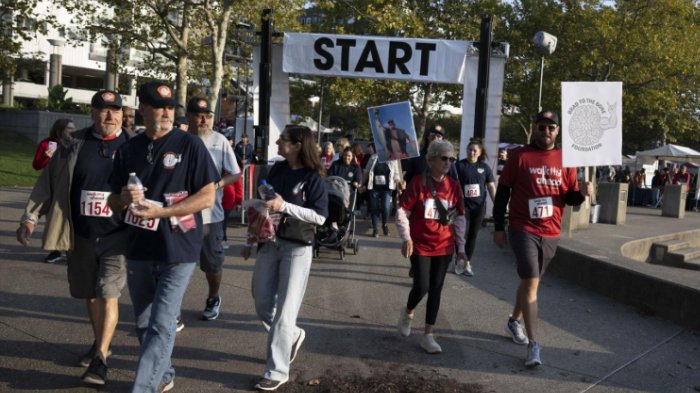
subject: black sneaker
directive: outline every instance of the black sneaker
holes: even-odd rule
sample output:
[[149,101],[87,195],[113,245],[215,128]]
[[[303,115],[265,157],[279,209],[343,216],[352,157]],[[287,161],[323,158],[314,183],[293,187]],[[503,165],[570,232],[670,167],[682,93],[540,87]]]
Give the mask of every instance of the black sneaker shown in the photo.
[[219,316],[219,312],[221,304],[221,297],[217,296],[216,298],[208,298],[206,301],[206,305],[205,309],[202,314],[202,320],[215,320]]
[[390,234],[388,225],[383,225],[383,232],[384,236],[389,236],[389,234]]
[[282,381],[274,381],[266,378],[262,378],[255,384],[254,388],[258,390],[269,391],[273,391],[279,388],[282,384],[286,383],[288,379],[286,379]]
[[86,383],[97,385],[103,385],[105,384],[108,367],[102,360],[99,356],[95,356],[91,361],[88,368],[81,378]]
[[377,229],[373,230],[372,235],[372,237],[377,238],[379,237],[379,234],[377,230],[375,230]]
[[176,320],[176,332],[179,332],[183,330],[185,326],[182,320],[180,315],[179,314]]
[[[85,367],[89,367],[93,359],[96,355],[96,342],[94,341],[92,345],[88,351],[80,358],[79,362],[78,362],[80,366]],[[112,352],[109,348],[107,355],[107,357],[111,356]]]
[[59,251],[52,251],[45,257],[44,261],[47,263],[56,263],[62,261],[64,258],[61,252]]

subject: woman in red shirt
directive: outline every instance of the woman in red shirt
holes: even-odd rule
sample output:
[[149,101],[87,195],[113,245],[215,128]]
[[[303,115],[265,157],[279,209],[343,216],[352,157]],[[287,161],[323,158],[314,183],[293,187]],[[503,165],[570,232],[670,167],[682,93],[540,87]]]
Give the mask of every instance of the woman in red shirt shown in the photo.
[[49,137],[41,141],[38,145],[32,165],[35,170],[42,170],[47,165],[57,148],[57,145],[62,138],[66,137],[76,129],[72,120],[63,118],[55,121],[49,133]]
[[335,153],[332,142],[327,141],[323,144],[322,151],[320,157],[321,163],[327,171],[329,169],[335,155]]
[[[464,236],[466,225],[462,192],[458,181],[446,175],[456,160],[452,144],[446,141],[435,141],[428,147],[427,158],[429,171],[413,178],[402,195],[397,212],[397,225],[400,235],[403,240],[402,255],[410,260],[413,271],[413,284],[405,308],[401,309],[398,330],[401,335],[409,337],[415,309],[424,296],[428,295],[424,336],[419,344],[427,353],[438,353],[442,351],[440,345],[436,342],[432,333],[439,308],[442,288],[449,263],[456,250],[458,259],[467,260],[464,251]],[[449,212],[456,210],[457,216],[453,223],[443,223],[445,214],[436,205],[436,198]]]

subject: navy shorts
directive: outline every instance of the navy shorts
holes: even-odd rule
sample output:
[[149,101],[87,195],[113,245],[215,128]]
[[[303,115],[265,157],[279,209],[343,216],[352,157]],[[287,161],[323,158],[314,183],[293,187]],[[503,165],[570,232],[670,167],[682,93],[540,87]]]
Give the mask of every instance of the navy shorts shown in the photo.
[[559,238],[553,238],[537,236],[520,230],[515,230],[511,228],[509,231],[509,240],[515,255],[518,275],[522,279],[528,279],[541,277],[555,255],[559,240]]

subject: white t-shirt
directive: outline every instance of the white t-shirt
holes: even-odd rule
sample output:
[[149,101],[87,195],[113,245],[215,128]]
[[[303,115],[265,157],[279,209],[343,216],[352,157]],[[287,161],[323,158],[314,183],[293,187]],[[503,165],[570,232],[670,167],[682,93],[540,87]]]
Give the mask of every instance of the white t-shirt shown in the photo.
[[[208,134],[200,136],[211,156],[219,175],[223,178],[223,171],[235,175],[240,173],[240,169],[238,165],[232,148],[225,137],[218,132],[213,131]],[[214,223],[223,221],[225,217],[222,205],[223,189],[217,189],[214,203],[211,208],[204,209],[201,213],[204,224]]]

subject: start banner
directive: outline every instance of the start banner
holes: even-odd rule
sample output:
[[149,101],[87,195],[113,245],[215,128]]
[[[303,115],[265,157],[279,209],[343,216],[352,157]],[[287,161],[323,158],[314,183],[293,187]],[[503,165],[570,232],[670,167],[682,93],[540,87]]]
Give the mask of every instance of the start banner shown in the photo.
[[463,83],[467,49],[471,42],[463,41],[367,36],[297,33],[284,33],[283,72],[344,77],[403,80],[444,83]]

